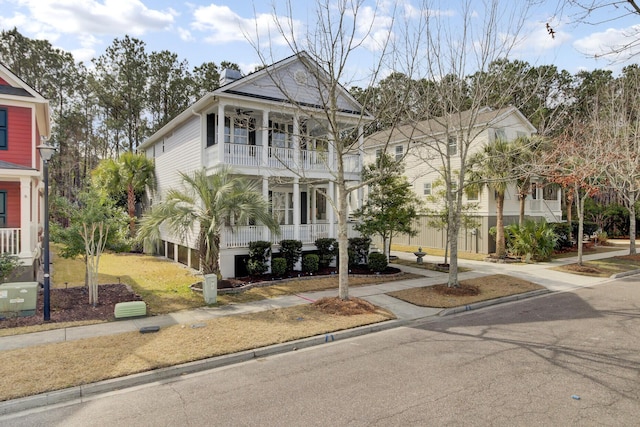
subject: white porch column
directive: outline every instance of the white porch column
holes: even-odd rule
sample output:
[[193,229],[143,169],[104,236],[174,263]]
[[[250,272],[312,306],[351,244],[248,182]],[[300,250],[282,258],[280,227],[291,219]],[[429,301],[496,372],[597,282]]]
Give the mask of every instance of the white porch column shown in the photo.
[[[264,176],[262,178],[262,193],[264,200],[270,201],[269,200],[269,182],[268,177]],[[263,225],[263,229],[265,234],[265,240],[271,241],[271,233],[267,227]]]
[[225,164],[225,158],[224,154],[225,150],[224,133],[225,118],[224,111],[224,105],[221,101],[218,106],[218,110],[217,117],[218,121],[217,125],[218,155],[218,160],[219,164]]
[[364,129],[362,125],[361,124],[358,128],[359,135],[358,144],[358,171],[361,171],[363,166],[364,158]]
[[310,218],[310,224],[316,224],[317,218],[316,220],[317,212],[316,200],[317,196],[316,193],[316,189],[315,187],[311,187],[309,188],[310,200],[311,211]]
[[[293,150],[294,163],[297,168],[301,168],[302,164],[301,159],[300,143],[299,130],[299,118],[298,114],[295,114],[293,120],[293,138],[292,136]],[[296,206],[295,202],[293,206]]]
[[262,112],[262,162],[263,166],[268,166],[269,160],[269,127],[269,113],[267,109]]
[[31,185],[30,187],[31,177],[20,177],[20,201],[21,217],[20,224],[21,230],[20,243],[21,245],[20,258],[31,258],[33,255],[33,250],[35,249],[32,244],[31,222]]
[[300,199],[299,178],[294,176],[293,187],[293,213],[294,235],[294,240],[300,240],[300,225],[301,220],[300,203]]
[[337,238],[336,232],[335,221],[335,212],[333,206],[329,203],[329,199],[336,201],[335,192],[335,185],[333,181],[329,181],[328,185],[328,189],[327,193],[326,202],[329,205],[326,207],[327,211],[327,217],[330,237]]

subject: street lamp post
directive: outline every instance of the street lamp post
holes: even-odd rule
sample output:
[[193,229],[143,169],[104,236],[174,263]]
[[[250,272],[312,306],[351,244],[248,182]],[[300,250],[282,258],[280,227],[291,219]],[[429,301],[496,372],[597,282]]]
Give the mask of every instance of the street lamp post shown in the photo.
[[50,262],[49,239],[49,215],[48,192],[48,164],[56,149],[53,147],[46,144],[43,144],[36,147],[38,150],[43,161],[44,203],[44,223],[43,246],[44,255],[43,264],[43,280],[44,284],[43,307],[44,321],[50,321]]

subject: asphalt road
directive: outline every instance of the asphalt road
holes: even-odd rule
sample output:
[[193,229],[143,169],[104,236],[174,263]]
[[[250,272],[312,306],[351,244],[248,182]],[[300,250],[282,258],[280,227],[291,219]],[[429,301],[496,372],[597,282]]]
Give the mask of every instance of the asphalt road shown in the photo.
[[250,425],[270,426],[417,425],[596,425],[627,426],[640,424],[640,279],[632,277],[589,288],[544,296],[368,335],[187,376],[161,384],[153,384],[103,395],[84,402],[37,410],[0,418],[0,426],[163,426]]

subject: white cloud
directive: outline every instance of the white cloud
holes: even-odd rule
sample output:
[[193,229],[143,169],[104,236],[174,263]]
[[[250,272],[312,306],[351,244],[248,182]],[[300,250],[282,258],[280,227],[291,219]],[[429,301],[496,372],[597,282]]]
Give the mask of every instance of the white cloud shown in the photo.
[[[275,19],[273,15],[268,13],[257,14],[255,18],[244,18],[234,12],[229,7],[212,4],[208,6],[196,8],[193,14],[194,20],[191,25],[193,29],[209,34],[204,41],[214,44],[222,44],[230,42],[253,40],[257,37],[262,41],[267,40],[274,44],[284,45],[285,41],[275,24]],[[302,27],[301,21],[293,20],[292,24],[296,33]],[[286,25],[290,23],[288,17],[277,17],[281,24]],[[288,33],[288,29],[283,30]]]
[[193,41],[195,40],[190,31],[184,28],[178,26],[177,31],[179,36],[181,40],[189,42],[189,41]]
[[[600,56],[605,55],[612,60],[623,60],[640,53],[640,42],[638,42],[638,36],[640,33],[640,25],[635,25],[630,27],[620,29],[610,28],[601,32],[596,32],[575,41],[573,45],[577,50],[586,55],[593,56]],[[618,53],[612,53],[612,51],[617,51],[622,50]]]
[[138,36],[150,31],[154,31],[166,29],[173,23],[175,10],[160,11],[147,8],[140,0],[86,0],[82,1],[72,0],[19,0],[18,3],[30,11],[30,18],[38,23],[49,31],[57,31],[61,33],[81,34],[85,33],[109,35],[127,33]]
[[[549,52],[560,48],[571,40],[571,36],[568,32],[564,31],[564,24],[556,21],[549,23],[554,32],[552,36],[547,29],[546,22],[538,21],[530,21],[525,23],[518,39],[514,45],[512,51],[515,55],[531,57],[542,56]],[[508,37],[513,37],[513,35],[508,35]]]

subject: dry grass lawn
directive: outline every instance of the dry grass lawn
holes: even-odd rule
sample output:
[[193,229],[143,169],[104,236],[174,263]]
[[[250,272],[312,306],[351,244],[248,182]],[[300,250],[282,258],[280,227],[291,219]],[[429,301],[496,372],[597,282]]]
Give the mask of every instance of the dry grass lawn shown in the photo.
[[455,307],[506,296],[518,294],[540,289],[544,289],[544,287],[525,280],[505,275],[492,275],[474,279],[461,280],[462,287],[475,287],[479,292],[475,295],[455,295],[447,294],[447,288],[446,284],[410,289],[388,293],[391,296],[418,306],[442,308],[448,308]]
[[[256,287],[244,292],[236,294],[218,294],[218,304],[242,303],[288,295],[319,291],[338,288],[338,277],[336,275],[328,277],[319,277],[311,279],[305,278],[298,280],[287,281],[272,285],[260,287]],[[349,287],[353,287],[383,283],[399,280],[407,280],[421,277],[423,276],[407,273],[401,273],[400,275],[388,276],[349,276]]]
[[7,400],[94,382],[207,358],[342,330],[392,319],[394,315],[381,309],[371,314],[344,316],[326,314],[310,304],[288,308],[235,316],[224,317],[204,322],[204,327],[193,328],[188,325],[178,325],[162,329],[157,333],[142,334],[134,332],[0,352],[0,377],[5,387],[0,387],[0,400]]

